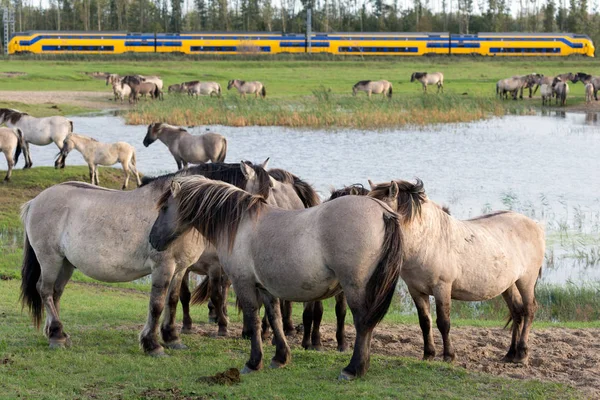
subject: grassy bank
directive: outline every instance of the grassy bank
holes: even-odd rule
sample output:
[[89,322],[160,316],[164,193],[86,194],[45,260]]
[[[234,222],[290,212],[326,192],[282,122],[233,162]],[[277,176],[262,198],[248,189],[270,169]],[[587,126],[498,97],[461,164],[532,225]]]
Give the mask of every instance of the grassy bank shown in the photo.
[[[88,61],[8,58],[0,67],[0,83],[5,90],[60,91],[110,91],[104,81],[93,77],[94,72],[161,75],[166,85],[192,80],[215,81],[221,84],[225,93],[222,99],[190,99],[185,96],[174,97],[167,95],[164,103],[141,103],[129,112],[127,122],[145,124],[159,120],[180,125],[220,124],[239,126],[260,125],[308,126],[312,127],[333,126],[372,128],[444,122],[466,122],[510,112],[528,112],[530,106],[539,107],[540,100],[518,102],[497,100],[494,96],[496,80],[510,76],[535,72],[552,75],[572,71],[591,71],[598,65],[593,59],[533,59],[503,60],[460,58],[345,59],[291,59],[287,58],[243,60],[196,60],[167,58],[158,62],[121,61],[92,57]],[[362,92],[354,99],[351,94],[352,84],[364,79],[385,79],[393,82],[394,100],[387,102],[376,97],[369,101]],[[227,93],[226,86],[229,79],[258,80],[265,84],[268,98],[264,101],[240,101],[235,90]],[[422,96],[419,83],[409,83],[413,71],[442,71],[445,76],[445,95]],[[576,84],[571,87],[569,105],[578,107],[584,100],[583,85]],[[71,111],[64,107],[56,113],[67,114]],[[113,106],[106,96],[106,108]],[[4,104],[10,106],[10,99],[4,99]]]

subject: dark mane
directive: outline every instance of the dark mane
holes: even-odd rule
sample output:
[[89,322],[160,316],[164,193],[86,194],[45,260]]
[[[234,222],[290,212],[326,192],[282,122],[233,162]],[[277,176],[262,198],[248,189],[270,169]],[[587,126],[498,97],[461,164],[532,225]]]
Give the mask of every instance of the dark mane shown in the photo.
[[370,192],[361,184],[353,184],[336,190],[332,190],[330,198],[327,201],[333,200],[340,197],[351,195],[365,196]]
[[238,80],[238,81],[241,87],[242,86],[247,82],[243,80]]
[[371,80],[363,80],[365,81],[360,81],[353,86],[356,87],[360,85],[366,85],[372,82]]
[[194,85],[199,83],[199,81],[195,80],[197,81],[194,81],[184,82],[183,85]]
[[306,209],[320,204],[320,198],[312,186],[295,175],[282,169],[269,169],[268,174],[276,180],[282,183],[292,184],[296,193],[301,200]]
[[17,123],[22,117],[29,114],[24,112],[20,112],[16,110],[7,108],[1,108],[0,111],[0,117],[1,117],[5,120],[3,121],[8,121],[13,124]]
[[[397,196],[398,208],[398,214],[402,215],[405,219],[408,222],[412,221],[416,216],[420,216],[422,203],[427,199],[424,188],[423,182],[417,178],[415,183],[402,180],[398,180],[394,181],[398,186],[399,191]],[[370,193],[370,196],[380,199],[388,196],[391,184],[391,183],[378,184]]]

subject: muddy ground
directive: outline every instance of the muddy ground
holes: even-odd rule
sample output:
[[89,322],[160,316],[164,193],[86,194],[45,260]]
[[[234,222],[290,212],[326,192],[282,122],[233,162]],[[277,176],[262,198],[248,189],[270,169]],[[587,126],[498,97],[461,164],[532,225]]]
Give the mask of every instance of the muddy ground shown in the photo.
[[[570,385],[578,389],[591,398],[600,399],[600,329],[573,329],[559,328],[533,329],[530,336],[530,357],[528,365],[508,364],[500,361],[508,349],[510,342],[510,332],[501,328],[459,327],[452,328],[451,335],[456,352],[455,365],[473,371],[511,378],[522,379],[533,379],[558,382]],[[423,344],[420,328],[416,325],[382,324],[375,329],[371,347],[375,354],[408,357],[418,359],[422,358]],[[338,348],[335,338],[335,326],[331,324],[321,325],[322,339],[324,349],[334,351]],[[208,324],[199,324],[194,326],[194,330],[199,334],[212,337],[216,336],[216,325]],[[435,331],[435,338],[437,355],[436,360],[442,361],[440,356],[442,352],[440,332]],[[301,347],[301,333],[288,338],[291,347]],[[230,324],[230,335],[241,336],[241,324]],[[355,331],[352,326],[347,325],[346,332],[348,343],[353,344]]]
[[124,104],[113,101],[113,94],[108,88],[106,92],[92,92],[70,91],[0,91],[0,101],[11,102],[18,102],[26,104],[47,104],[56,105],[63,104],[87,108],[94,110],[101,110],[119,108],[128,108],[127,100]]

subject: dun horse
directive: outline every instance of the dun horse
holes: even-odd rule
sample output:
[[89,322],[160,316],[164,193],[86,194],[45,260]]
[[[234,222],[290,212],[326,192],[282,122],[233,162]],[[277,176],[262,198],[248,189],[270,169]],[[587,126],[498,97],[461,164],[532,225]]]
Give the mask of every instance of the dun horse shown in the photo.
[[129,98],[131,94],[131,87],[127,84],[118,83],[114,83],[112,84],[114,96],[115,101],[120,99],[121,103],[123,103],[125,98]]
[[398,280],[402,262],[401,233],[397,215],[381,202],[366,197],[347,196],[304,210],[284,210],[266,203],[263,197],[254,196],[225,183],[212,181],[200,177],[176,178],[159,203],[160,211],[150,234],[150,243],[158,250],[166,249],[173,240],[195,228],[216,247],[225,271],[232,281],[247,324],[252,329],[251,356],[242,372],[247,373],[261,369],[263,356],[258,309],[262,298],[274,333],[276,351],[271,367],[283,367],[290,361],[290,350],[283,331],[278,298],[294,301],[311,301],[329,297],[343,289],[353,314],[357,333],[353,356],[349,365],[341,372],[340,379],[351,379],[364,375],[369,367],[370,339],[374,328],[387,312]]
[[121,163],[125,176],[124,184],[121,189],[126,189],[128,184],[131,173],[136,177],[137,186],[141,186],[141,181],[137,170],[135,150],[131,145],[125,142],[119,142],[110,144],[100,142],[90,137],[72,133],[66,137],[61,153],[65,158],[74,148],[81,153],[89,167],[91,184],[99,185],[98,170],[98,165],[106,166],[110,166],[117,163]]
[[600,91],[600,76],[593,76],[586,73],[580,72],[576,74],[576,79],[584,84],[591,83],[593,86],[593,94],[596,101],[598,100],[597,93],[599,89]]
[[[0,111],[0,124],[4,123],[9,127],[13,127],[18,128],[22,131],[25,142],[25,146],[27,150],[24,154],[25,158],[25,168],[31,168],[33,164],[31,158],[29,150],[29,143],[36,145],[43,146],[54,143],[61,151],[65,137],[73,131],[73,124],[71,120],[61,116],[56,116],[41,118],[37,118],[13,109],[2,108]],[[65,164],[66,158],[60,155],[55,162],[55,167],[64,168]]]
[[195,96],[197,97],[201,95],[204,96],[212,96],[213,94],[220,98],[221,94],[221,87],[218,83],[214,82],[197,82],[192,85],[188,85],[187,88],[188,94],[191,96]]
[[10,181],[14,165],[18,162],[19,157],[22,151],[24,156],[27,160],[26,151],[27,153],[27,148],[22,131],[18,128],[12,128],[0,127],[0,148],[6,159],[8,171],[3,181]]
[[225,160],[227,149],[227,141],[225,137],[216,133],[206,133],[200,136],[192,135],[184,129],[166,124],[162,123],[153,123],[148,126],[147,133],[143,141],[144,146],[147,147],[158,139],[166,145],[175,159],[178,169],[187,168],[188,163],[195,164],[205,163],[209,161],[221,163]]
[[235,79],[236,80],[229,80],[227,88],[229,91],[233,86],[237,89],[241,96],[245,98],[247,94],[254,94],[256,98],[260,95],[262,98],[266,98],[266,88],[262,83],[257,81],[249,82],[244,81]]
[[352,89],[353,93],[355,97],[358,91],[363,91],[367,93],[368,97],[371,97],[371,94],[382,94],[384,98],[386,97],[391,98],[393,90],[391,83],[385,80],[375,81],[365,80],[367,81],[360,81],[354,85]]
[[562,80],[559,76],[554,78],[552,85],[552,89],[556,96],[555,104],[558,104],[560,99],[561,106],[566,106],[567,96],[569,92],[569,86],[567,82]]
[[437,93],[439,93],[441,88],[443,94],[443,82],[444,78],[441,72],[432,73],[422,72],[414,72],[411,76],[411,82],[418,81],[422,84],[423,92],[427,93],[427,85],[437,85]]
[[64,331],[59,318],[59,303],[65,287],[75,268],[85,275],[104,282],[128,282],[152,273],[152,285],[147,322],[140,335],[140,345],[149,355],[163,355],[164,351],[158,340],[159,320],[167,299],[164,319],[160,329],[165,346],[169,348],[186,348],[181,342],[175,326],[175,313],[182,279],[188,267],[198,260],[204,249],[205,240],[194,231],[181,236],[162,252],[154,251],[148,242],[151,225],[158,215],[156,203],[169,187],[174,176],[202,174],[211,178],[224,180],[246,189],[256,188],[259,195],[268,197],[271,180],[262,168],[256,166],[255,182],[247,181],[239,164],[204,164],[177,173],[146,180],[146,184],[135,190],[126,192],[111,190],[78,182],[63,183],[46,189],[22,207],[22,219],[25,230],[24,257],[22,269],[21,298],[24,306],[28,306],[35,326],[40,327],[45,309],[47,315],[44,330],[51,347],[63,347],[69,343],[69,337]]
[[162,92],[155,83],[151,82],[144,81],[134,76],[125,76],[121,81],[122,89],[125,85],[129,85],[131,88],[131,92],[129,98],[129,102],[134,103],[138,101],[139,96],[145,96],[149,94],[153,99],[162,99]]
[[504,360],[509,362],[526,363],[528,356],[528,338],[536,307],[534,289],[542,268],[545,246],[544,231],[536,222],[520,214],[508,211],[496,212],[465,221],[455,219],[427,197],[422,182],[418,179],[416,184],[404,181],[373,185],[369,196],[382,200],[398,213],[402,227],[404,258],[401,274],[416,305],[424,340],[424,359],[433,359],[435,355],[429,307],[429,296],[435,296],[437,315],[437,324],[443,339],[445,361],[452,361],[455,357],[455,351],[449,336],[451,299],[470,301],[488,300],[501,294],[508,305],[513,324],[511,346]]

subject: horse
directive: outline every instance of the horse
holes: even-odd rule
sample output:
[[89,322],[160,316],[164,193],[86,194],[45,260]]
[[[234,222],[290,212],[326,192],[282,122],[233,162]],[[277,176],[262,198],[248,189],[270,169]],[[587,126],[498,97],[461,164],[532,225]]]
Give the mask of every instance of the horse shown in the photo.
[[140,186],[141,182],[136,164],[136,156],[134,147],[125,142],[107,143],[100,142],[93,138],[87,136],[71,133],[65,138],[61,152],[64,159],[74,148],[81,153],[89,167],[91,185],[100,185],[98,175],[98,165],[109,166],[113,165],[117,163],[121,163],[125,175],[125,179],[122,188],[126,190],[131,173],[135,176],[137,185]]
[[444,348],[444,360],[450,362],[455,359],[455,352],[449,336],[451,300],[474,301],[488,300],[501,294],[508,306],[513,324],[510,349],[504,358],[506,362],[526,363],[528,356],[528,338],[537,305],[534,290],[542,271],[545,247],[545,231],[534,221],[520,214],[510,211],[500,211],[467,220],[459,220],[449,215],[438,205],[429,199],[425,193],[423,182],[417,179],[416,183],[399,180],[371,186],[369,196],[383,201],[397,212],[402,227],[404,256],[401,274],[416,305],[424,341],[424,360],[435,358],[435,352],[429,307],[429,296],[435,296],[438,327],[442,335]]
[[163,83],[162,78],[161,80],[159,76],[148,76],[138,75],[141,80],[145,82],[154,83],[160,91],[162,91],[163,85]]
[[184,84],[173,84],[168,87],[168,93],[183,93],[185,92],[185,88]]
[[358,91],[365,91],[370,98],[372,93],[377,94],[382,94],[385,99],[386,96],[391,99],[393,90],[392,89],[392,84],[388,81],[384,80],[376,81],[365,80],[367,81],[360,81],[353,86],[352,91],[355,97]]
[[576,74],[577,81],[581,81],[584,84],[590,83],[593,85],[593,89],[594,97],[596,101],[598,100],[597,93],[599,89],[600,91],[600,76],[593,76],[586,73],[580,72]]
[[148,126],[147,133],[143,141],[143,145],[147,147],[158,139],[166,145],[175,159],[178,169],[187,168],[189,163],[196,164],[205,163],[209,161],[220,163],[224,162],[227,150],[227,141],[225,137],[217,133],[208,133],[198,136],[192,135],[184,129],[163,123],[153,123]]
[[594,94],[594,85],[590,82],[589,82],[585,84],[585,88],[586,103],[590,103],[592,101]]
[[513,100],[517,100],[517,95],[520,90],[520,98],[523,98],[522,94],[524,88],[528,88],[532,86],[535,80],[533,75],[531,73],[530,75],[516,76],[509,78],[503,79],[498,81],[496,85],[496,95],[498,95],[503,99],[507,98],[509,93],[511,93]]
[[437,93],[439,93],[441,88],[443,94],[443,80],[444,78],[441,72],[432,73],[428,74],[427,72],[414,72],[411,76],[411,83],[416,80],[421,83],[423,88],[423,92],[426,94],[428,85],[437,85]]
[[[24,150],[25,162],[25,169],[31,168],[33,164],[31,158],[29,150],[29,144],[44,146],[54,142],[61,151],[64,140],[68,134],[73,132],[73,121],[61,116],[56,116],[40,118],[33,117],[28,114],[12,109],[0,108],[0,124],[4,123],[9,127],[13,127],[18,128],[22,131],[25,142],[26,152]],[[66,158],[59,155],[55,162],[55,167],[65,168]]]
[[264,197],[255,196],[226,183],[213,181],[199,177],[175,178],[158,204],[160,211],[149,236],[150,244],[159,251],[168,248],[169,244],[191,229],[196,229],[216,248],[224,269],[233,284],[247,324],[252,332],[250,358],[241,372],[248,373],[262,369],[262,344],[258,311],[261,296],[274,334],[277,349],[270,366],[277,368],[285,366],[290,360],[290,349],[284,336],[278,298],[293,301],[312,301],[330,297],[343,290],[354,317],[356,338],[352,360],[340,373],[340,379],[351,379],[365,375],[368,368],[370,356],[370,341],[373,329],[383,318],[391,302],[402,266],[402,234],[398,217],[388,206],[374,199],[360,196],[347,196],[303,210],[283,210],[267,203]]
[[227,89],[229,90],[233,87],[235,87],[243,98],[245,98],[247,94],[255,94],[255,97],[261,96],[262,98],[266,98],[266,89],[264,85],[260,82],[256,81],[252,82],[248,82],[236,79],[228,81]]
[[221,97],[221,87],[218,83],[214,82],[198,82],[187,86],[188,95],[193,96],[198,96],[202,95],[207,96],[212,96],[214,93],[217,97]]
[[133,76],[125,76],[121,81],[122,89],[125,85],[129,85],[131,88],[131,92],[129,98],[129,102],[133,103],[137,102],[140,95],[145,97],[148,93],[154,99],[162,99],[162,92],[155,83],[151,82],[144,81],[137,77]]
[[160,331],[166,348],[184,349],[175,326],[175,314],[182,278],[188,267],[198,260],[204,249],[205,240],[193,230],[173,241],[172,245],[158,253],[147,243],[151,227],[159,212],[155,206],[176,176],[199,174],[229,182],[241,188],[253,190],[259,196],[269,196],[271,180],[262,168],[248,164],[243,164],[256,172],[250,180],[244,175],[241,164],[205,164],[156,178],[146,178],[141,187],[131,191],[116,191],[80,182],[69,182],[51,186],[23,206],[21,216],[24,227],[24,256],[22,268],[21,299],[23,306],[28,306],[35,327],[39,328],[45,310],[47,315],[44,330],[51,348],[59,348],[70,344],[69,336],[65,332],[59,318],[59,303],[65,287],[75,268],[91,278],[106,282],[127,282],[152,274],[152,286],[147,321],[139,337],[140,346],[146,354],[157,356],[164,355],[164,347],[158,343],[159,317],[165,308],[165,315]]
[[543,106],[547,105],[551,105],[551,99],[553,98],[554,94],[554,90],[551,84],[547,84],[545,83],[541,85],[541,89],[540,91],[542,100],[542,104]]
[[111,85],[120,84],[121,77],[117,74],[107,74],[106,77],[106,86]]
[[123,84],[119,83],[113,83],[112,85],[114,96],[115,101],[119,99],[121,100],[121,103],[123,103],[125,98],[129,98],[131,94],[131,87],[127,84]]
[[553,92],[556,94],[556,98],[555,103],[557,105],[560,98],[561,107],[566,105],[567,96],[569,92],[569,86],[567,82],[562,80],[559,76],[554,78],[552,85]]
[[26,151],[27,153],[27,148],[22,131],[18,128],[12,128],[0,127],[0,148],[6,159],[8,171],[3,181],[10,181],[14,165],[18,162],[19,157],[22,151],[24,156],[27,160]]

